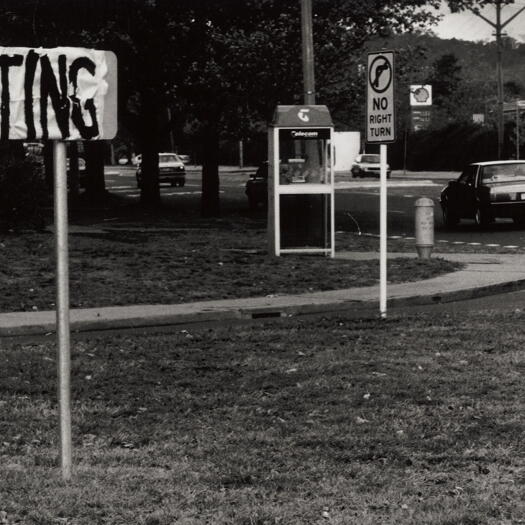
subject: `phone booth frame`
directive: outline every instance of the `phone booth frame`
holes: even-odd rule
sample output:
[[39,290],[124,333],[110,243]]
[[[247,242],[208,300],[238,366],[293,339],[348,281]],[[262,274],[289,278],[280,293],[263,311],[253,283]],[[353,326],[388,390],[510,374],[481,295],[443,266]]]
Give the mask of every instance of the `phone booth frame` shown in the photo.
[[[280,106],[276,108],[273,121],[268,131],[268,229],[270,253],[276,256],[283,254],[323,254],[331,257],[335,256],[334,164],[333,143],[334,126],[328,108],[322,105]],[[322,246],[313,246],[305,241],[303,246],[297,245],[283,248],[283,222],[284,218],[282,200],[292,199],[304,208],[302,214],[321,226]],[[314,209],[310,215],[304,203],[314,202],[316,198],[320,201],[320,211]],[[284,146],[293,147],[292,157],[283,162]],[[314,163],[314,156],[317,163],[309,170],[308,162]],[[302,170],[298,175],[292,175],[292,170]]]

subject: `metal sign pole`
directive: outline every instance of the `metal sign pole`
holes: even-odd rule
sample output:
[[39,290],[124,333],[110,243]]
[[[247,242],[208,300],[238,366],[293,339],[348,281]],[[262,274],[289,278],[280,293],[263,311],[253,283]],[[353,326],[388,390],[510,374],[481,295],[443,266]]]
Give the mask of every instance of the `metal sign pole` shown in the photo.
[[380,313],[382,318],[385,318],[387,313],[387,144],[380,144]]
[[380,144],[380,283],[379,298],[380,314],[382,318],[386,318],[387,302],[387,147],[386,143],[396,141],[395,100],[394,52],[390,51],[382,51],[368,54],[367,83],[367,118],[366,122],[367,136],[367,143]]
[[520,160],[520,109],[518,104],[516,101],[516,160]]
[[62,478],[66,481],[71,480],[72,458],[70,384],[71,365],[70,348],[69,295],[68,256],[68,229],[67,186],[66,143],[62,141],[53,141],[54,195],[55,240],[56,260],[56,308],[58,353],[58,387]]

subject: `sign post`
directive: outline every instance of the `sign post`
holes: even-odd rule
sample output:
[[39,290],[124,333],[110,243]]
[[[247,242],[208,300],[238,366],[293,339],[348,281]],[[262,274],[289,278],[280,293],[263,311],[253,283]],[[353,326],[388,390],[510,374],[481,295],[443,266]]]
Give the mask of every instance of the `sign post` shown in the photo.
[[394,142],[396,138],[394,88],[395,81],[394,74],[394,53],[390,51],[368,53],[367,84],[367,114],[366,129],[367,143],[380,144],[380,295],[379,300],[381,317],[385,318],[387,311],[387,143]]
[[67,185],[67,160],[66,141],[113,139],[117,130],[117,58],[112,52],[72,47],[43,48],[3,47],[0,51],[2,63],[2,102],[0,110],[0,140],[49,140],[53,142],[54,200],[56,275],[57,358],[59,415],[62,479],[69,482],[72,472],[71,401],[70,389],[71,362],[69,306],[68,236]]
[[67,185],[66,142],[55,140],[53,144],[54,197],[55,237],[56,265],[56,309],[58,350],[57,354],[58,364],[58,388],[61,455],[61,466],[63,479],[67,481],[71,480],[72,460],[72,447],[70,385],[71,366],[69,308],[68,236]]

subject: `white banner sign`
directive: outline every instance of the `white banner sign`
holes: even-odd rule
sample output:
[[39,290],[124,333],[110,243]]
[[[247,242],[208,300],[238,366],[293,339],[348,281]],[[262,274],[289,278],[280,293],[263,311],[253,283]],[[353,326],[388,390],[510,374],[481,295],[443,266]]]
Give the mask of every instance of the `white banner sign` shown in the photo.
[[115,55],[111,52],[80,48],[63,47],[48,49],[40,48],[0,47],[0,140],[96,140],[113,138],[117,130],[116,98],[117,94],[117,63]]

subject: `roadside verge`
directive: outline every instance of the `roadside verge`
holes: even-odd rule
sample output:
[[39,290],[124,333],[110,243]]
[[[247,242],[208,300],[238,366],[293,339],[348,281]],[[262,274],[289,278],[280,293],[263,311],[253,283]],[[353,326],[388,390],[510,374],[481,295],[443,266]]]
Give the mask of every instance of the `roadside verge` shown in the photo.
[[[185,325],[195,323],[224,322],[242,320],[275,318],[360,309],[373,309],[378,303],[378,285],[364,287],[289,295],[273,295],[240,299],[204,301],[169,305],[139,305],[76,309],[70,310],[71,332],[98,331],[146,327]],[[390,307],[453,301],[512,291],[525,288],[525,255],[446,254],[447,259],[465,264],[464,269],[421,281],[388,285],[388,303]],[[55,333],[55,311],[41,311],[36,312],[17,312],[0,314],[0,336],[38,335]],[[340,258],[368,260],[377,257],[376,253],[349,252],[337,254]],[[413,257],[413,254],[395,254],[399,256]]]

